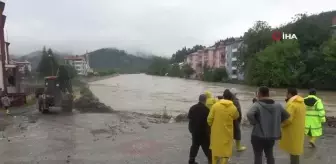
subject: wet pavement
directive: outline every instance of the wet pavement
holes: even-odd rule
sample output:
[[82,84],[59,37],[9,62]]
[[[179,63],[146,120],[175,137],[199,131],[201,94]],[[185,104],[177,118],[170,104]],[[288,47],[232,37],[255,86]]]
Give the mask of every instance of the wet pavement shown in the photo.
[[[118,112],[111,114],[80,114],[76,112],[67,115],[59,113],[54,113],[43,115],[35,111],[14,116],[1,116],[2,120],[6,120],[8,123],[0,138],[0,163],[9,164],[65,164],[69,163],[74,164],[180,164],[187,163],[191,139],[187,129],[187,123],[171,123],[165,124],[156,119],[148,117],[144,115],[124,112]],[[334,164],[336,159],[336,141],[335,137],[336,133],[336,129],[327,129],[326,135],[317,142],[318,148],[314,150],[305,147],[305,153],[302,157],[301,164]],[[237,153],[236,152],[230,163],[239,164],[251,164],[253,159],[252,149],[249,141],[250,129],[243,128],[243,142],[248,148],[247,152]],[[288,159],[288,155],[276,148],[276,163],[289,163]],[[198,157],[200,164],[206,163],[204,155],[200,149]]]

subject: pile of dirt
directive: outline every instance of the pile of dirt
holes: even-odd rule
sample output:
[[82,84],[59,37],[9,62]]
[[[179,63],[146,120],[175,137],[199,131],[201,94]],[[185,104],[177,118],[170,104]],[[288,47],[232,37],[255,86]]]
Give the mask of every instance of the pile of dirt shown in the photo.
[[326,117],[326,122],[329,127],[331,127],[336,128],[336,117],[332,116],[327,117],[329,116]]
[[178,122],[185,122],[189,121],[188,117],[188,113],[183,113],[181,114],[180,114],[175,117],[175,121]]
[[106,106],[105,104],[100,102],[93,94],[88,87],[83,87],[80,89],[80,93],[81,95],[79,98],[74,101],[74,108],[80,112],[83,113],[109,113],[113,112],[113,110],[110,106]]

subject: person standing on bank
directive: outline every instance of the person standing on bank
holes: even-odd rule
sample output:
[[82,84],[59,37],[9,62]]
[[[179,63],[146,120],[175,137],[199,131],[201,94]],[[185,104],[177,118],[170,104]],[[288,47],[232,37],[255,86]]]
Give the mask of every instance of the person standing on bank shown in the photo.
[[233,138],[233,121],[239,118],[239,113],[232,101],[232,95],[230,91],[226,90],[223,95],[223,99],[216,102],[212,107],[209,115],[207,119],[209,126],[211,126],[211,131],[210,148],[212,152],[212,162],[216,164],[220,161],[220,164],[228,164],[228,159],[232,156]]
[[321,99],[316,96],[316,90],[312,88],[312,89],[309,90],[309,94],[305,99],[304,97],[304,102],[306,106],[306,110],[305,127],[305,134],[309,136],[310,140],[309,143],[312,148],[316,148],[315,142],[318,137],[322,136],[323,132],[322,124],[326,122],[324,105],[323,104]]
[[205,106],[206,100],[206,95],[203,94],[199,96],[199,102],[191,107],[188,114],[189,122],[189,130],[192,135],[192,146],[190,147],[189,164],[198,164],[195,160],[196,157],[198,153],[199,147],[201,146],[204,153],[207,157],[209,162],[209,164],[211,164],[211,153],[209,148],[210,144],[210,128],[207,123],[207,118],[209,113],[209,109]]
[[242,117],[241,107],[239,101],[239,99],[237,97],[237,90],[235,88],[231,88],[230,91],[232,94],[232,98],[233,103],[237,109],[239,113],[239,116],[237,120],[234,120],[234,137],[236,144],[236,148],[238,152],[245,151],[246,149],[246,147],[241,145],[241,129],[240,129]]
[[5,94],[2,98],[1,96],[1,101],[3,106],[4,106],[5,109],[7,114],[10,114],[9,108],[11,104],[11,103],[10,99],[7,94]]
[[263,156],[263,152],[264,152],[267,160],[267,164],[274,164],[275,162],[273,152],[273,148],[276,140],[279,140],[281,137],[281,123],[289,118],[289,113],[283,108],[281,104],[277,103],[269,97],[269,88],[264,86],[258,89],[258,101],[253,104],[251,108],[247,113],[247,117],[249,121],[253,126],[251,137],[251,141],[254,153],[254,164],[262,164]]
[[290,154],[290,163],[293,164],[299,164],[300,154],[301,156],[303,154],[304,144],[305,118],[306,112],[306,107],[304,103],[304,99],[300,96],[299,97],[298,92],[296,88],[289,88],[287,89],[286,110],[290,115],[289,119],[286,120],[282,125],[282,137],[280,141],[280,149],[281,149]]

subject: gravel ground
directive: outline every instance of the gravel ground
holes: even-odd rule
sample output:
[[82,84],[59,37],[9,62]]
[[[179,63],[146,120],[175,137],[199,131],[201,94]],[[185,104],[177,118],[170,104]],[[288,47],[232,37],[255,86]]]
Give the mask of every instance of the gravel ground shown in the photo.
[[[0,123],[3,135],[0,136],[0,163],[9,164],[62,164],[64,163],[79,164],[178,164],[187,163],[191,139],[187,129],[187,123],[173,123],[163,124],[160,120],[133,113],[122,112],[118,112],[110,114],[80,114],[76,112],[70,115],[66,115],[56,112],[47,115],[43,115],[31,109],[28,113],[26,109],[11,116],[1,116]],[[305,153],[302,157],[301,163],[306,164],[334,164],[336,159],[336,148],[335,129],[326,129],[326,133],[324,137],[317,142],[318,148],[314,150],[306,148]],[[249,149],[242,153],[235,153],[230,163],[239,164],[251,164],[253,159],[253,152],[249,141],[250,129],[243,128],[243,142]],[[276,163],[289,163],[288,159],[288,155],[276,148]],[[203,153],[200,149],[198,160],[200,164],[207,163]]]

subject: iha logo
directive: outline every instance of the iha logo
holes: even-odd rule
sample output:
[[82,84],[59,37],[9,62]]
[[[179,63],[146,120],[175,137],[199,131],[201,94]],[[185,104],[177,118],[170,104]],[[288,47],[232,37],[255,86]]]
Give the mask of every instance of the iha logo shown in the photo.
[[297,36],[294,34],[286,33],[278,31],[274,31],[276,32],[273,32],[272,37],[272,39],[276,41],[280,41],[282,39],[288,39],[292,40],[293,39],[297,40]]

